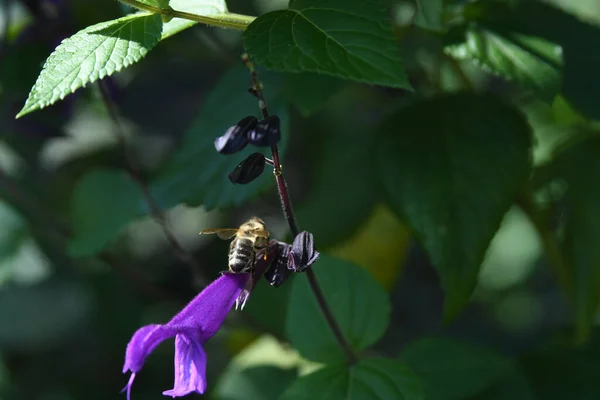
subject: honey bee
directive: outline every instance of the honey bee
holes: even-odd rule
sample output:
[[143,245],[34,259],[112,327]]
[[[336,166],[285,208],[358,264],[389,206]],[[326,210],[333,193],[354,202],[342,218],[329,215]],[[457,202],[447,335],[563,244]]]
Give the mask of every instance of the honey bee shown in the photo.
[[[216,234],[220,239],[227,240],[235,237],[231,243],[229,248],[228,263],[229,270],[233,273],[251,273],[254,265],[257,252],[262,250],[266,250],[269,242],[270,234],[266,229],[264,221],[257,217],[253,217],[238,228],[214,228],[201,230],[200,234]],[[267,253],[264,251],[265,257]]]

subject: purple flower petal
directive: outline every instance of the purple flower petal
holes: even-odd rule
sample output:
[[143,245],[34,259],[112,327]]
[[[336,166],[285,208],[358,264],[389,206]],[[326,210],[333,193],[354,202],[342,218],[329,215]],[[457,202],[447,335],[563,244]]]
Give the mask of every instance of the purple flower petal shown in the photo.
[[189,329],[196,330],[204,343],[218,332],[228,313],[248,281],[250,274],[237,274],[225,273],[209,285],[166,325],[180,331]]
[[145,326],[137,330],[130,341],[127,347],[123,372],[132,372],[131,376],[125,388],[129,400],[132,385],[136,375],[141,369],[147,356],[164,340],[171,337],[176,336],[175,369],[175,384],[173,389],[164,393],[174,397],[184,395],[194,391],[203,393],[206,388],[205,376],[206,364],[206,355],[202,345],[218,331],[231,308],[249,282],[250,274],[237,274],[225,273],[209,285],[199,294],[181,311],[166,324],[162,325],[157,324]]
[[164,395],[175,397],[184,396],[190,393],[195,392],[202,394],[206,389],[206,369],[207,357],[202,344],[184,334],[177,334],[175,341],[175,380],[173,389],[163,392]]
[[123,368],[123,373],[130,371],[134,373],[140,371],[147,356],[163,341],[171,337],[175,336],[176,332],[167,326],[154,324],[145,326],[137,330],[130,341],[127,346],[125,361]]

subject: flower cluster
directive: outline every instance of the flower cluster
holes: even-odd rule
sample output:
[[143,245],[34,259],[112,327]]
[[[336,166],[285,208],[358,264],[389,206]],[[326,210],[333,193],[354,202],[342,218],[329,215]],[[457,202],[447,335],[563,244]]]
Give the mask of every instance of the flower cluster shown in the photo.
[[146,358],[162,341],[175,337],[175,380],[173,389],[163,392],[166,396],[179,397],[194,392],[202,394],[206,389],[206,369],[207,357],[203,346],[220,328],[233,305],[243,308],[252,290],[263,274],[272,286],[279,286],[288,278],[291,273],[304,271],[318,259],[319,254],[314,248],[313,235],[307,232],[301,232],[294,240],[292,244],[271,240],[264,252],[257,254],[253,273],[234,274],[227,272],[210,284],[166,324],[154,324],[145,326],[137,330],[127,346],[123,373],[131,372],[129,380],[124,389],[129,400],[132,386],[137,373],[141,370]]
[[[281,139],[280,120],[278,116],[272,115],[260,121],[255,116],[247,116],[231,127],[221,136],[215,140],[215,147],[218,152],[222,154],[232,154],[241,151],[249,144],[261,147],[269,147],[276,143]],[[262,174],[266,160],[264,155],[260,153],[253,153],[238,165],[234,171],[229,174],[229,178],[232,183],[243,184],[249,183]]]

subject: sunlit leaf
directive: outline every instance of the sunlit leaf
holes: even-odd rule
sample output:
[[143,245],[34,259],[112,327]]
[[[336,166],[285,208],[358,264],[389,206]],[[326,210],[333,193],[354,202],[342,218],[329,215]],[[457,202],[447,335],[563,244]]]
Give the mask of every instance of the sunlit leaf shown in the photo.
[[326,367],[303,377],[295,381],[282,396],[282,400],[313,400],[318,393],[318,398],[329,399],[368,400],[381,400],[385,399],[404,400],[415,400],[426,399],[418,377],[404,365],[394,360],[381,358],[368,358],[360,361],[355,365],[349,367],[345,365]]
[[137,13],[114,20],[105,22],[88,27],[62,42],[48,58],[23,108],[19,113],[17,117],[48,106],[80,88],[114,73],[140,60],[160,40],[162,28],[161,16],[143,13]]
[[502,35],[493,31],[481,28],[468,30],[465,35],[465,42],[461,44],[447,47],[446,51],[453,56],[460,59],[472,59],[487,70],[499,75],[507,79],[512,80],[525,87],[532,88],[549,101],[559,92],[561,86],[562,52],[560,46],[536,37],[522,35],[514,33]]
[[465,13],[470,19],[496,32],[512,34],[516,33],[529,36],[536,36],[547,41],[555,43],[562,48],[562,57],[564,61],[562,92],[568,102],[576,107],[589,118],[600,119],[600,83],[596,78],[597,72],[600,68],[600,54],[596,49],[600,47],[600,27],[568,14],[547,2],[516,0],[508,2],[501,0],[490,0],[468,4]]
[[390,13],[383,1],[313,0],[297,0],[290,3],[290,9],[270,12],[257,18],[244,32],[244,46],[256,62],[270,69],[288,72],[315,72],[367,83],[407,89],[412,89],[403,69],[398,45],[391,28]]
[[378,154],[380,172],[390,205],[414,230],[438,271],[446,295],[445,310],[447,319],[455,316],[467,302],[474,288],[484,254],[502,219],[529,177],[531,165],[531,134],[525,118],[517,111],[494,98],[467,93],[457,93],[415,104],[400,111],[383,126],[384,135]]
[[[321,254],[320,259],[313,267],[326,300],[350,345],[356,350],[362,350],[376,342],[384,333],[389,321],[390,307],[386,292],[367,272],[352,263]],[[290,299],[286,326],[287,336],[295,347],[304,357],[315,361],[331,363],[344,361],[345,356],[329,327],[304,276],[297,276],[293,283]]]

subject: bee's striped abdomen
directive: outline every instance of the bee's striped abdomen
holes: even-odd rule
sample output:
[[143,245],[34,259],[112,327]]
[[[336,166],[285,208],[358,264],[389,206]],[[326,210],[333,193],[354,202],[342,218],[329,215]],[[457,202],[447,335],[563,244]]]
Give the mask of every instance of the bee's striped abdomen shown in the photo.
[[251,269],[254,259],[254,254],[253,243],[251,240],[243,238],[237,238],[231,243],[229,255],[229,267],[232,272],[236,273],[247,272]]

